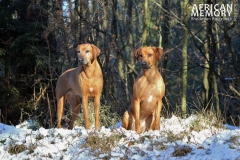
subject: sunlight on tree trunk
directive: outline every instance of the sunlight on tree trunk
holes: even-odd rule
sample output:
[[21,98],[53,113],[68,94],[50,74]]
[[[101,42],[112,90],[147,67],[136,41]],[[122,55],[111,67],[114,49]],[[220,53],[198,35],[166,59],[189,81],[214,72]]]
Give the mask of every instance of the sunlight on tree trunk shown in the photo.
[[[159,47],[162,47],[163,42],[162,41],[163,38],[162,33],[162,27],[160,26],[159,29]],[[161,15],[163,14],[162,9],[163,8],[159,8],[160,12],[160,16]],[[162,7],[163,7],[162,2],[163,1],[159,1],[159,5]],[[160,25],[161,25],[162,24],[162,20],[160,20]],[[161,19],[161,18],[160,17],[160,19]],[[165,48],[164,47],[164,49],[165,49]]]
[[209,96],[209,83],[208,79],[209,73],[209,53],[208,46],[207,42],[205,42],[204,47],[204,52],[205,56],[204,65],[203,80],[203,87],[204,91],[202,93],[202,99],[204,109],[206,106],[207,108]]
[[[181,106],[182,112],[184,117],[186,116],[187,112],[187,85],[188,63],[187,55],[188,37],[188,31],[186,27],[187,26],[183,26],[184,33],[183,34],[183,39],[182,56],[182,89]],[[188,15],[188,0],[184,0],[181,5],[182,13],[182,19],[184,24],[187,25]]]
[[213,83],[214,94],[216,105],[217,116],[220,117],[221,115],[221,111],[219,101],[218,89],[217,80],[215,74],[212,75]]
[[149,22],[148,15],[148,0],[145,0],[144,3],[144,10],[143,8],[144,12],[144,22],[143,26],[142,41],[142,45],[146,45],[147,43],[147,35]]

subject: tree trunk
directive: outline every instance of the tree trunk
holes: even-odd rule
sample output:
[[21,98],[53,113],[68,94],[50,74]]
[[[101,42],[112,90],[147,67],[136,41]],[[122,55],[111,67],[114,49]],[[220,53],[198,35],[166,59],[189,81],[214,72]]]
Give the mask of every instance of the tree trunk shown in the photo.
[[[99,15],[98,6],[98,1],[94,0],[93,0],[92,4],[93,2],[93,24],[98,24],[99,26],[98,19],[98,13]],[[96,41],[99,40],[99,33],[94,31],[94,29],[92,29],[92,33],[95,33],[97,35],[93,36],[93,41],[98,44],[96,45],[99,46],[100,41]]]
[[[105,97],[106,101],[111,103],[111,101],[114,101],[114,96],[113,98],[114,91],[114,87],[110,84],[114,84],[113,79],[111,72],[110,54],[110,48],[109,43],[110,45],[111,38],[109,35],[105,34],[104,33],[103,40],[104,38],[103,47],[103,51],[101,51],[105,53],[105,61],[103,65],[103,69],[104,77],[107,77],[105,78],[104,79],[104,83],[105,87],[103,89],[103,94]],[[108,14],[109,10],[108,8],[109,6],[108,0],[105,0],[103,6],[103,17],[105,17],[102,22],[103,22],[102,27],[103,25],[103,30],[106,32],[111,32],[109,25],[108,27],[108,23],[110,20],[110,15]]]
[[[211,104],[211,90],[212,88],[210,83],[210,79],[212,79],[212,75],[214,70],[214,63],[210,64],[210,62],[213,62],[214,58],[214,52],[215,48],[213,46],[215,42],[214,43],[214,38],[212,32],[212,20],[208,19],[206,22],[206,27],[205,25],[206,31],[206,41],[204,45],[204,52],[205,56],[204,65],[203,82],[203,88],[204,90],[202,94],[203,106],[205,109],[210,110]],[[211,0],[208,0],[207,2],[208,4],[212,4]]]
[[[182,89],[181,106],[182,112],[184,117],[186,116],[187,112],[187,83],[188,65],[187,53],[188,39],[188,31],[186,27],[187,26],[183,26],[184,33],[183,34],[183,39],[182,56]],[[187,25],[188,15],[188,0],[184,0],[181,5],[182,13],[182,19],[184,24]]]
[[144,21],[143,28],[142,39],[142,43],[143,47],[145,45],[147,45],[147,38],[148,32],[147,34],[148,30],[149,21],[148,16],[148,0],[145,0],[144,3],[144,10],[143,8],[144,14]]
[[[163,27],[161,26],[162,22],[161,18],[160,19],[159,33],[159,45],[157,46],[162,47],[163,44],[162,39],[163,41],[163,37],[162,33]],[[159,9],[160,11],[159,10],[160,14],[160,15],[164,14],[164,11],[163,13],[162,8]],[[163,2],[161,1],[159,1],[159,5],[162,7],[163,7]]]
[[[132,23],[132,14],[133,0],[129,0],[127,3],[127,8],[126,25],[126,32],[127,38],[126,36],[127,41],[126,48],[128,53],[130,53],[125,57],[129,60],[128,64],[128,68],[127,66],[125,73],[125,77],[128,77],[129,81],[128,82],[124,81],[127,83],[128,83],[128,89],[131,93],[132,89],[132,87],[134,83],[134,58],[132,52],[133,54],[134,47],[133,30],[134,29]],[[126,96],[130,96],[130,94]],[[131,98],[129,97],[128,97],[129,99]]]
[[[162,4],[162,7],[168,12],[163,12],[163,18],[164,16],[163,22],[161,26],[161,32],[160,30],[161,34],[159,40],[159,46],[162,46],[164,50],[168,50],[169,45],[169,41],[170,25],[170,19],[168,14],[170,13],[169,8],[169,0],[165,0],[165,2],[166,3]],[[165,69],[167,69],[168,68],[169,54],[165,54],[163,58],[164,58],[163,61],[163,66],[161,66]],[[163,72],[163,77],[166,73]],[[158,2],[161,4],[162,2],[163,1]]]
[[205,109],[208,105],[209,95],[209,83],[208,79],[209,75],[209,67],[210,69],[209,62],[209,54],[208,43],[205,43],[204,46],[204,52],[205,56],[204,65],[203,80],[203,87],[202,98],[203,106]]
[[76,44],[74,45],[78,45],[79,43],[80,36],[79,38],[80,35],[79,34],[80,30],[79,32],[80,28],[79,26],[80,24],[80,19],[78,13],[80,10],[80,6],[79,1],[81,0],[75,0],[74,5],[75,5],[74,12],[74,16],[75,24],[74,22],[75,32],[75,36],[74,34]]
[[[214,71],[212,79],[213,80],[213,84],[214,94],[216,106],[217,116],[220,117],[221,115],[221,110],[220,105],[219,94],[218,87],[217,78],[215,74],[217,74],[221,72],[216,71],[216,73]],[[215,57],[218,56],[218,55],[220,51],[220,46],[219,42],[218,29],[217,24],[216,22],[214,26],[215,28],[216,39],[214,43],[216,48],[215,54],[214,55]],[[220,65],[218,65],[217,68],[217,70],[220,70]]]
[[80,22],[80,43],[89,43],[89,38],[90,32],[89,34],[89,29],[85,20],[89,20],[89,15],[88,2],[87,0],[80,0],[80,13],[83,18],[83,20],[81,17]]

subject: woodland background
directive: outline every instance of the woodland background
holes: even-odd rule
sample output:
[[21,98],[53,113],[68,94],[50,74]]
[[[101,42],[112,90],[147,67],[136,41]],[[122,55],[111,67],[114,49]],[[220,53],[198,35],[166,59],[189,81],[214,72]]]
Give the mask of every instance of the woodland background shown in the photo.
[[[142,46],[160,46],[164,48],[164,55],[158,66],[166,85],[166,91],[162,116],[168,117],[174,114],[185,117],[193,113],[198,113],[215,116],[224,122],[240,126],[240,36],[239,15],[236,21],[216,21],[212,20],[202,21],[191,20],[190,15],[193,4],[203,3],[214,4],[234,4],[237,0],[220,0],[216,1],[212,0],[155,0],[72,0],[0,0],[0,113],[0,123],[17,124],[27,119],[33,119],[46,128],[54,127],[56,120],[56,110],[55,87],[58,77],[66,70],[77,65],[77,59],[74,50],[78,44],[87,43],[93,43],[101,49],[101,54],[98,59],[102,68],[104,79],[104,87],[101,99],[101,121],[103,126],[110,126],[121,120],[123,113],[129,106],[132,93],[132,87],[135,79],[141,68],[133,58],[133,51]],[[69,110],[67,106],[64,121],[68,122]],[[78,122],[82,124],[82,112]]]

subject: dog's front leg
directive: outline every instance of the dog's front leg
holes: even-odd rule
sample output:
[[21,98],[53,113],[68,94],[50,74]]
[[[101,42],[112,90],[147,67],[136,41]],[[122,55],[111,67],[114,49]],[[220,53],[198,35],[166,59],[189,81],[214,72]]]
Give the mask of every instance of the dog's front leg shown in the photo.
[[88,97],[87,96],[83,96],[82,99],[82,104],[84,115],[85,123],[85,127],[86,129],[90,129],[89,115],[88,110]]
[[99,115],[100,109],[100,96],[95,96],[94,101],[94,106],[95,120],[95,130],[99,130],[100,128],[100,119]]
[[162,108],[162,99],[160,99],[159,101],[158,99],[157,105],[154,116],[155,116],[154,120],[155,118],[155,123],[153,123],[153,128],[152,126],[153,130],[159,130],[160,128],[160,116]]
[[134,100],[133,103],[134,112],[135,122],[135,130],[139,135],[140,131],[140,100]]

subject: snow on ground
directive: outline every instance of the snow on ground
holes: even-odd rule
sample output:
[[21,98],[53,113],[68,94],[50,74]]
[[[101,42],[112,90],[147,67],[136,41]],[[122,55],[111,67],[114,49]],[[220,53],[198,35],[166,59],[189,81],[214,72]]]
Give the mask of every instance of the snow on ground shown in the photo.
[[120,123],[113,127],[108,128],[102,127],[100,131],[94,131],[94,129],[87,130],[83,127],[76,127],[72,130],[54,128],[50,129],[39,128],[34,130],[29,128],[34,128],[30,122],[25,122],[16,126],[11,126],[0,123],[0,159],[10,159],[14,160],[25,159],[52,159],[57,160],[80,159],[113,159],[152,160],[156,159],[165,160],[187,160],[191,159],[196,160],[240,160],[240,128],[227,125],[220,127],[214,127],[216,123],[215,120],[211,121],[195,115],[193,115],[186,119],[182,119],[175,116],[169,119],[161,118],[161,124],[160,131],[150,131],[139,135],[132,131],[128,131],[122,128]]

